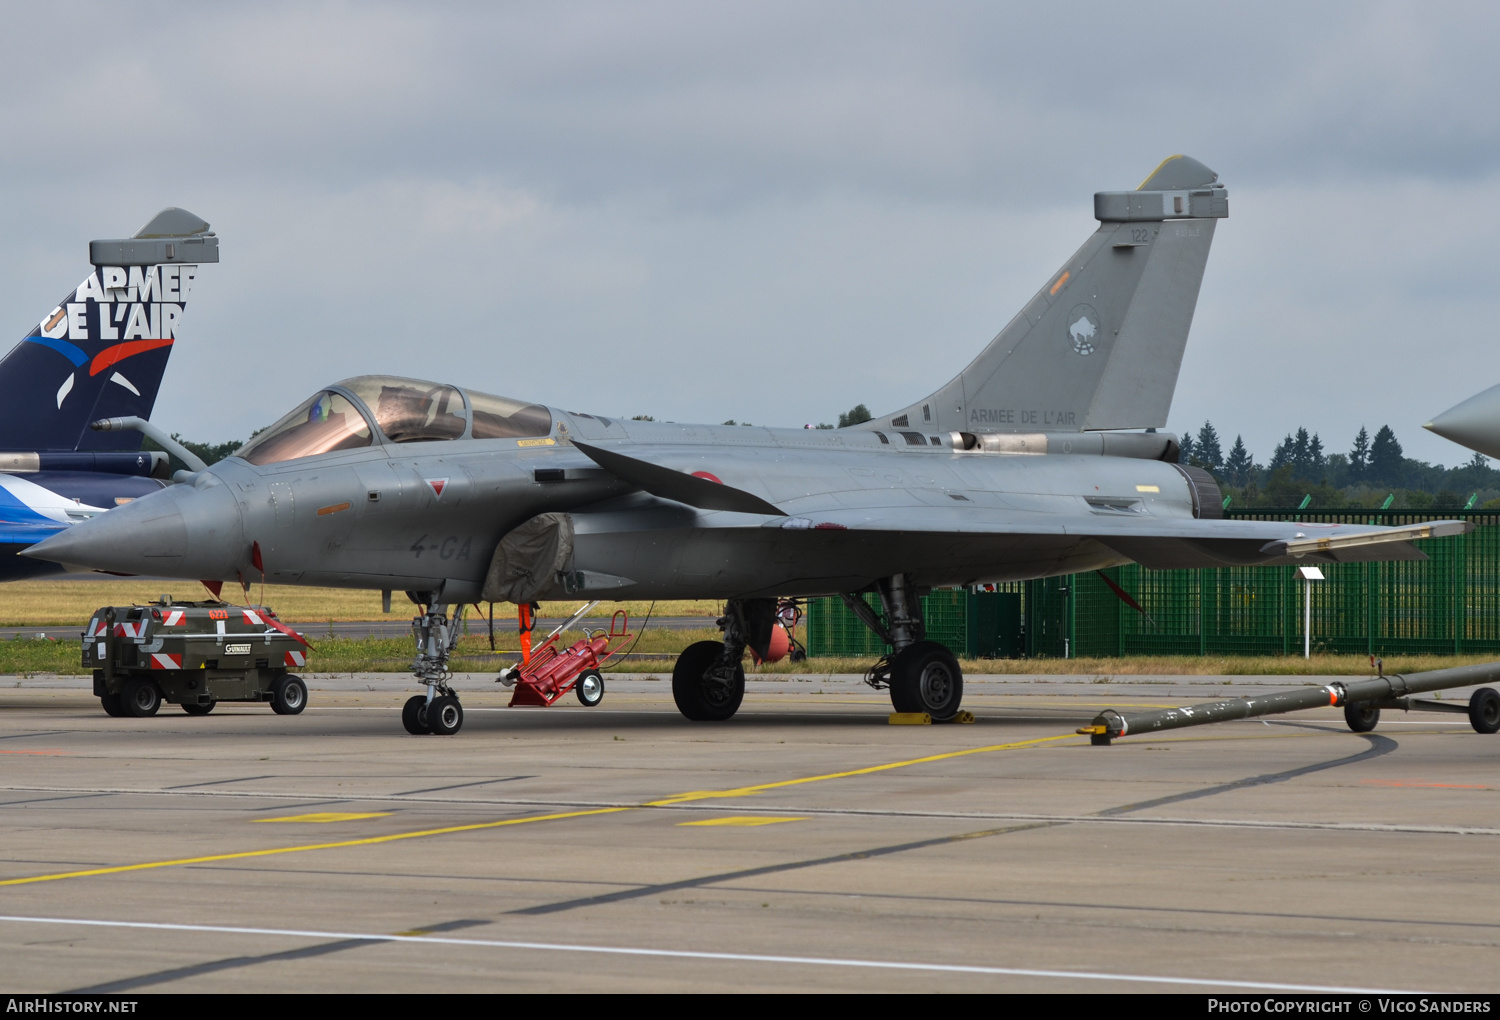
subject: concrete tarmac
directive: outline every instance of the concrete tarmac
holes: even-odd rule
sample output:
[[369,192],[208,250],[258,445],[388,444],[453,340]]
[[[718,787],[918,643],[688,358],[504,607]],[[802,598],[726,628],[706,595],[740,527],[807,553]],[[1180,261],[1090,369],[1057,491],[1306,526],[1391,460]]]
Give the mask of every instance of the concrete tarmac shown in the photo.
[[1493,991],[1499,935],[1493,862],[1500,847],[1500,737],[1476,735],[1463,716],[1388,713],[1373,734],[1351,734],[1335,709],[1091,745],[1072,731],[1103,709],[1170,705],[1296,686],[1300,678],[975,676],[966,683],[973,725],[889,726],[889,700],[849,677],[752,677],[741,713],[729,724],[688,724],[674,709],[668,679],[610,675],[603,705],[588,710],[569,697],[551,709],[505,709],[507,695],[487,677],[458,677],[468,718],[456,737],[407,736],[398,720],[409,677],[309,675],[312,707],[296,718],[225,704],[203,718],[167,706],[153,719],[108,719],[79,678],[0,678],[0,987],[9,992],[336,991],[1290,991],[1301,989]]

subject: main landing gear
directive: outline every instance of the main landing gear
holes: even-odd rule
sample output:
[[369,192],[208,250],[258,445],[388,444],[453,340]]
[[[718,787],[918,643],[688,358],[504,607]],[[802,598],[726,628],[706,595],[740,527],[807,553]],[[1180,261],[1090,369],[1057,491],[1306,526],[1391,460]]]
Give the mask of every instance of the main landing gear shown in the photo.
[[426,686],[427,694],[412,697],[403,705],[402,720],[405,730],[414,735],[430,734],[455,735],[463,725],[463,710],[457,694],[448,683],[452,676],[448,667],[449,659],[457,643],[465,605],[456,606],[450,622],[446,604],[434,601],[431,592],[407,593],[424,610],[411,621],[417,651],[411,668],[419,682]]
[[962,671],[955,656],[943,644],[927,640],[916,587],[909,574],[898,574],[876,582],[884,613],[884,621],[858,595],[846,594],[841,596],[850,609],[878,636],[892,647],[892,653],[876,662],[867,673],[866,683],[877,689],[889,689],[893,707],[898,713],[926,713],[936,722],[948,722],[958,716],[963,694]]
[[705,641],[692,644],[680,654],[673,671],[672,687],[674,700],[683,716],[692,721],[725,721],[736,713],[743,699],[745,682],[742,661],[747,646],[765,655],[775,621],[776,599],[732,599],[726,604],[725,614],[718,622],[725,635],[723,642]]
[[[875,689],[889,689],[895,712],[928,714],[935,722],[952,721],[959,713],[963,691],[963,674],[955,656],[944,645],[926,639],[916,587],[909,575],[899,574],[876,582],[884,611],[884,619],[857,595],[842,595],[849,608],[876,634],[892,648],[892,653],[876,662],[865,679]],[[696,721],[724,721],[735,715],[744,695],[743,655],[747,646],[763,656],[776,618],[776,599],[742,599],[729,601],[719,624],[724,633],[724,642],[706,641],[693,644],[682,652],[673,669],[673,698],[684,717]]]

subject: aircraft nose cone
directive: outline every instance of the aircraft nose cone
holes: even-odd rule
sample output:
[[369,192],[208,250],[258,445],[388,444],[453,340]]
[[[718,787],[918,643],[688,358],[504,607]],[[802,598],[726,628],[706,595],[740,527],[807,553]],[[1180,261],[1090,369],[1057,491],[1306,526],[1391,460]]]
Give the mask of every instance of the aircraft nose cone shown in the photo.
[[24,551],[22,555],[77,566],[134,574],[158,572],[182,560],[187,550],[187,531],[184,519],[174,500],[158,500],[159,494],[153,494],[72,527]]
[[1438,435],[1492,457],[1500,457],[1500,386],[1495,386],[1476,395],[1437,416],[1424,427]]
[[[176,485],[79,523],[23,551],[21,555],[74,566],[122,573],[209,579],[235,575],[231,563],[237,550],[233,533],[240,529],[233,498],[222,484],[201,492],[189,485]],[[226,512],[234,518],[230,527]]]

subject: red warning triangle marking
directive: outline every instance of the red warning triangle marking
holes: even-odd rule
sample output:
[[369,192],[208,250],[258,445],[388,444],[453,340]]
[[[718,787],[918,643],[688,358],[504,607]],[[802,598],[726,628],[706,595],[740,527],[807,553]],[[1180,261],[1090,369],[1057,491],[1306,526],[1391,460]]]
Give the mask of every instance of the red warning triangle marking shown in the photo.
[[425,479],[425,481],[433,490],[436,497],[440,498],[449,481],[448,477],[436,479]]

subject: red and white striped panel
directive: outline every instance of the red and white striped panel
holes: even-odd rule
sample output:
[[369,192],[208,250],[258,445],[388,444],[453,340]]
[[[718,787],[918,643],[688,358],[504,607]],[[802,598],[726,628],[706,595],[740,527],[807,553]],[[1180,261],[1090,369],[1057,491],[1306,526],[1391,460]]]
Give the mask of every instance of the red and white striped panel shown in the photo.
[[163,614],[163,618],[162,622],[164,626],[184,626],[186,621],[185,611],[178,609],[172,609]]
[[150,668],[154,670],[159,669],[182,669],[182,654],[151,653]]
[[103,635],[105,631],[105,623],[104,618],[100,617],[91,620],[86,636],[91,638]]
[[245,624],[265,626],[264,621],[258,613],[252,610],[247,609],[243,609],[242,612],[244,619]]
[[115,625],[115,636],[120,637],[137,638],[142,636],[145,626],[145,621],[137,621],[135,622],[122,622]]
[[300,667],[305,665],[306,661],[306,656],[304,652],[293,650],[285,651],[284,658],[284,665],[288,667]]

